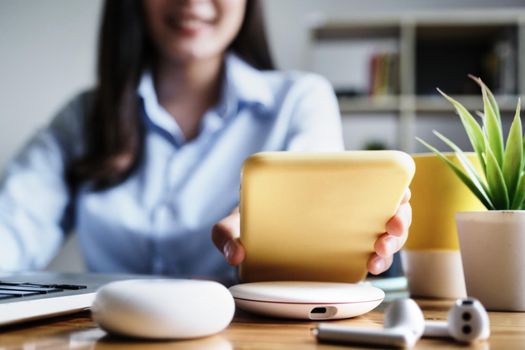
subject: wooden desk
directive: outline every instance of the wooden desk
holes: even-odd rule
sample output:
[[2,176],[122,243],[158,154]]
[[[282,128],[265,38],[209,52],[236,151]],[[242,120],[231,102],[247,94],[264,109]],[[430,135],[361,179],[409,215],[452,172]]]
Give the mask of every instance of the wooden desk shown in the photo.
[[[350,348],[341,345],[317,344],[309,329],[315,326],[315,322],[286,321],[274,319],[265,319],[238,312],[232,324],[224,332],[211,337],[190,341],[168,342],[153,342],[128,340],[110,337],[96,327],[90,318],[90,314],[86,313],[38,322],[28,325],[7,328],[0,331],[0,350],[15,349],[31,350],[50,349],[94,349],[98,350],[115,349],[192,349],[206,350],[247,349],[339,349]],[[492,335],[489,341],[477,344],[470,347],[477,349],[525,349],[525,313],[490,313]],[[427,319],[445,319],[447,311],[453,301],[418,301]],[[361,317],[335,322],[357,326],[381,327],[383,314],[381,309]],[[415,348],[420,349],[428,349],[467,348],[467,347],[443,340],[430,339],[422,339]]]

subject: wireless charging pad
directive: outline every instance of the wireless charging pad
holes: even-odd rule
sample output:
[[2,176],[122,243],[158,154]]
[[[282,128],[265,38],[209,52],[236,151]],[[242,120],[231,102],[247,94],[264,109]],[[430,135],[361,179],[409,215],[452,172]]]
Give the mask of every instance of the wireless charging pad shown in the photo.
[[267,316],[287,318],[315,320],[340,319],[358,316],[370,311],[380,304],[386,296],[382,290],[366,284],[358,284],[319,282],[274,281],[276,282],[260,282],[240,284],[230,287],[229,289],[234,298],[237,307],[246,311]]

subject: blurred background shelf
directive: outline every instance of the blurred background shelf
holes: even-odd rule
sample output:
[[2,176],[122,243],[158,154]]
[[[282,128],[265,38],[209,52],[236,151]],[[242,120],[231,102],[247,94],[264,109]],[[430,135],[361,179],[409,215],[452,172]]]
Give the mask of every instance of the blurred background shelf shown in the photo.
[[[386,112],[399,113],[404,110],[418,112],[424,116],[424,112],[434,112],[451,114],[453,109],[450,103],[440,96],[388,96],[370,96],[348,97],[342,96],[338,97],[339,104],[342,115],[347,116],[353,113],[367,113]],[[480,95],[449,95],[460,102],[474,115],[475,111],[483,111],[482,100]],[[502,113],[510,113],[515,111],[519,96],[515,95],[495,95]]]
[[[415,112],[440,112],[449,114],[454,110],[450,103],[440,96],[418,96],[415,100]],[[475,111],[483,111],[482,99],[480,95],[451,95],[454,99],[458,100],[474,115]],[[495,95],[495,97],[498,102],[501,112],[504,113],[510,112],[515,113],[517,102],[519,97],[515,95]]]
[[400,108],[400,98],[396,96],[372,96],[350,97],[343,97],[338,97],[340,109],[342,114],[346,114],[362,112],[362,113],[371,112],[398,112]]
[[[502,111],[504,127],[509,124],[519,98],[525,96],[525,9],[512,10],[496,9],[480,11],[466,11],[414,12],[395,15],[356,15],[344,17],[319,19],[312,24],[310,30],[310,45],[311,69],[327,77],[332,83],[337,92],[344,125],[348,125],[349,129],[355,125],[352,120],[358,120],[360,126],[366,123],[374,123],[374,133],[370,140],[361,140],[359,145],[348,138],[347,148],[366,148],[368,143],[377,147],[381,141],[381,135],[377,130],[390,125],[390,132],[396,134],[384,137],[384,148],[395,148],[411,152],[426,151],[423,147],[415,142],[415,136],[430,137],[432,129],[439,129],[466,148],[470,147],[452,107],[437,91],[436,86],[464,104],[472,113],[483,110],[478,86],[468,78],[468,74],[481,77],[494,93]],[[379,124],[375,119],[385,118],[385,123]]]

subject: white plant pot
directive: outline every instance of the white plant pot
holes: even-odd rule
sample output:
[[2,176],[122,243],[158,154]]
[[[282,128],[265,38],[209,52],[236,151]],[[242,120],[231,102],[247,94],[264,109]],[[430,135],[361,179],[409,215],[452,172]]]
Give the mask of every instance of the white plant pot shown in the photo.
[[488,310],[515,311],[525,311],[525,211],[486,211],[482,212],[460,212],[456,216],[466,287],[468,295],[479,299]]

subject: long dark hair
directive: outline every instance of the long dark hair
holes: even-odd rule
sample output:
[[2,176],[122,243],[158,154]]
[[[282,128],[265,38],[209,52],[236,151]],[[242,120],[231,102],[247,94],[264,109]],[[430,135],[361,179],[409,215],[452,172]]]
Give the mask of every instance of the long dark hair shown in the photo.
[[[142,1],[116,0],[107,0],[104,8],[99,41],[97,74],[98,78],[93,107],[84,121],[84,140],[86,147],[85,153],[78,159],[72,161],[68,168],[67,179],[73,189],[83,182],[92,181],[94,190],[103,190],[121,183],[131,174],[141,160],[144,138],[144,127],[140,117],[140,107],[136,89],[143,70],[153,62],[154,48],[147,32]],[[263,70],[274,69],[265,33],[261,7],[258,0],[247,0],[245,16],[239,32],[230,45],[230,49],[255,68]]]

